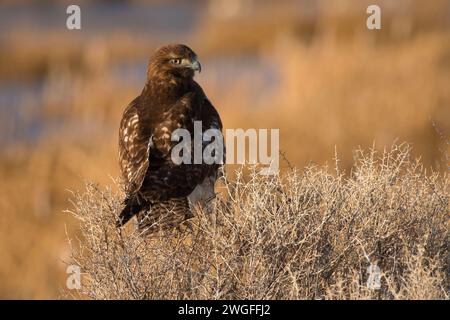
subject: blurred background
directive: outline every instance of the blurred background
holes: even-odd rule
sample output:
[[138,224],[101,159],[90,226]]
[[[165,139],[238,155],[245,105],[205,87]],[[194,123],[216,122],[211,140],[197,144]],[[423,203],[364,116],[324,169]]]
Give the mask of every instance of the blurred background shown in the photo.
[[[0,13],[0,298],[57,298],[66,278],[64,261],[68,260],[68,248],[64,233],[76,231],[77,226],[63,210],[71,207],[69,190],[80,190],[87,179],[108,186],[119,174],[117,160],[118,126],[122,111],[130,101],[140,93],[144,83],[148,58],[155,48],[173,42],[185,43],[197,51],[204,71],[196,78],[221,114],[225,128],[279,128],[281,149],[292,164],[300,168],[310,164],[332,164],[336,147],[342,167],[350,170],[354,148],[375,146],[381,149],[397,140],[412,142],[414,153],[431,170],[446,172],[449,164],[450,96],[450,0],[394,0],[289,0],[283,1],[243,0],[153,1],[76,1],[81,8],[81,30],[68,30],[66,8],[72,1],[25,1],[1,1]],[[366,26],[368,4],[379,4],[382,14],[382,30],[368,30]],[[288,164],[281,161],[282,169]]]

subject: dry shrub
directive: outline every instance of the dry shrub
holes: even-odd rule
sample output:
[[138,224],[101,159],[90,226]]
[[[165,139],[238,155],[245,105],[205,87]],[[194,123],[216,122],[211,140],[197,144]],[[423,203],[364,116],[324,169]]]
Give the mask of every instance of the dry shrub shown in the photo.
[[[294,170],[282,175],[264,176],[257,173],[257,168],[251,168],[248,178],[240,171],[233,182],[223,180],[212,214],[197,210],[195,218],[181,228],[160,233],[150,238],[141,238],[131,225],[123,231],[114,228],[114,221],[120,211],[122,195],[90,184],[84,193],[75,193],[73,214],[80,222],[82,237],[78,240],[71,239],[73,262],[79,265],[83,273],[81,290],[76,296],[85,296],[95,299],[363,299],[447,299],[449,286],[449,252],[448,231],[449,181],[448,176],[426,171],[417,160],[410,159],[408,146],[400,145],[380,154],[373,151],[355,153],[355,164],[351,174],[345,175],[337,168],[310,167],[300,172]],[[368,289],[366,284],[370,262],[379,265],[381,272],[381,288],[377,290]]]

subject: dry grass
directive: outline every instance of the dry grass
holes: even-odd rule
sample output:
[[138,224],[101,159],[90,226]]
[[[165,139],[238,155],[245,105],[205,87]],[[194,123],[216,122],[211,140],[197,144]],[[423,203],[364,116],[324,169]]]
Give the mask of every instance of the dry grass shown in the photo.
[[[221,192],[216,200],[213,213],[209,215],[200,210],[185,228],[160,233],[152,238],[141,238],[132,226],[122,232],[114,227],[115,218],[120,211],[122,194],[90,184],[84,192],[74,194],[74,207],[70,212],[79,220],[83,241],[71,238],[72,262],[80,266],[83,273],[81,290],[74,297],[85,296],[94,299],[449,299],[449,181],[448,176],[425,171],[419,162],[411,159],[409,146],[400,145],[385,153],[358,151],[355,155],[355,164],[350,175],[346,178],[337,166],[332,171],[328,168],[310,167],[300,172],[295,170],[278,176],[260,176],[253,167],[247,180],[239,172],[235,181],[222,181]],[[380,267],[382,274],[380,290],[369,290],[366,285],[369,260]]]

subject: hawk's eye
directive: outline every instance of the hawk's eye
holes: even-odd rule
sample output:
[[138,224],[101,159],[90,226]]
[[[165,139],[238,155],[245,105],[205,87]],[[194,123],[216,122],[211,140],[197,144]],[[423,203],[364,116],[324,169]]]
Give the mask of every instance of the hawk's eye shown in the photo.
[[171,59],[170,62],[172,64],[176,64],[177,65],[181,64],[181,59],[175,58],[177,59]]

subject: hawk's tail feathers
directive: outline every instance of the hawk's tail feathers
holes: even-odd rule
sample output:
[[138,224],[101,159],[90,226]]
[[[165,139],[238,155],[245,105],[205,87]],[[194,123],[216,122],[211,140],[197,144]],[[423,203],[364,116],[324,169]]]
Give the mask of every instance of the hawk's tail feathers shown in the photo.
[[134,197],[130,198],[126,198],[124,202],[125,206],[122,210],[116,222],[116,227],[121,227],[127,223],[133,216],[137,214],[141,211],[145,209],[145,204],[140,201]]
[[185,221],[193,217],[193,215],[189,205],[188,197],[182,197],[180,198],[175,198],[160,202],[152,203],[150,210],[143,210],[139,212],[137,216],[138,222],[138,227],[142,235],[148,235],[162,229],[168,229],[180,226]]

